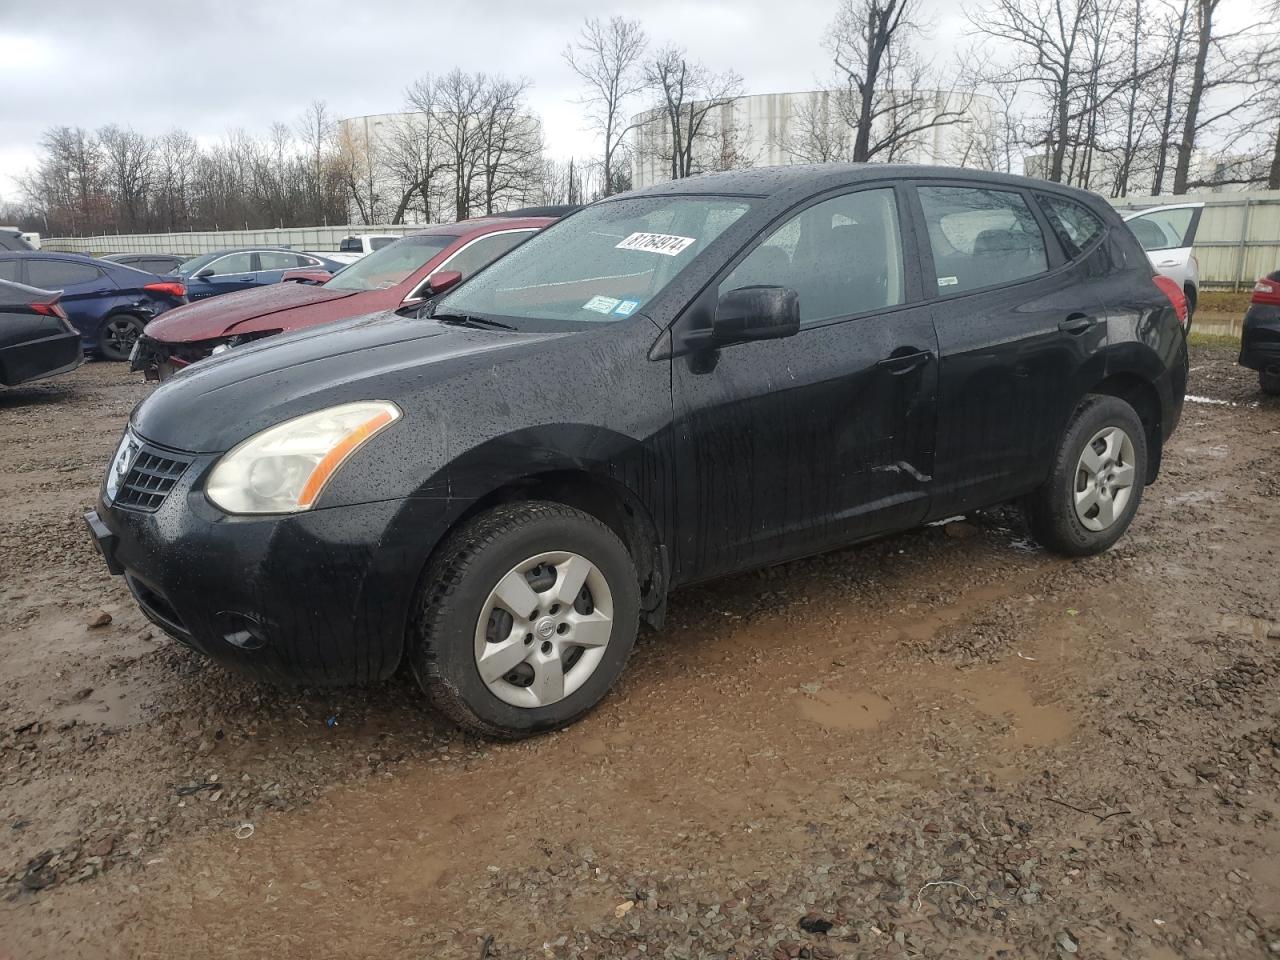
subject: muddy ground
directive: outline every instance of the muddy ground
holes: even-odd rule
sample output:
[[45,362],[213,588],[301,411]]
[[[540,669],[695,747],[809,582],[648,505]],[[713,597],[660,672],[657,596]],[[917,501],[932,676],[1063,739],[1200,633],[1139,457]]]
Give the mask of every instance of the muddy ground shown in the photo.
[[14,957],[493,957],[1280,957],[1280,402],[1262,399],[1228,347],[1200,347],[1192,362],[1192,402],[1130,534],[1106,556],[1070,563],[1036,550],[1009,509],[678,593],[667,629],[644,634],[622,684],[600,709],[566,733],[504,746],[462,737],[424,713],[407,680],[355,692],[279,691],[237,678],[197,659],[150,627],[97,557],[80,525],[129,410],[148,390],[121,366],[95,364],[40,386],[0,393],[0,941]]

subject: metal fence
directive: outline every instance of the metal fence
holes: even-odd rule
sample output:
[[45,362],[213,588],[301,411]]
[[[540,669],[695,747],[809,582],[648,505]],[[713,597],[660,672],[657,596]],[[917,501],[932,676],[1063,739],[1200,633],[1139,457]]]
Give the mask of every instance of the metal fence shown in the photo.
[[97,256],[115,253],[163,253],[194,256],[232,247],[253,246],[286,246],[299,251],[329,252],[338,250],[342,238],[358,234],[380,234],[403,235],[423,228],[409,225],[335,225],[315,227],[228,231],[119,235],[68,238],[64,237],[43,239],[41,245],[44,250],[79,253]]
[[1280,191],[1256,191],[1245,193],[1211,193],[1176,196],[1116,198],[1109,201],[1119,210],[1128,212],[1160,205],[1200,200],[1205,203],[1193,249],[1199,263],[1201,283],[1207,287],[1249,289],[1258,278],[1280,268]]
[[[1176,196],[1115,198],[1110,202],[1121,211],[1137,210],[1165,204],[1197,200],[1206,203],[1194,245],[1203,286],[1236,289],[1250,288],[1257,278],[1280,268],[1280,191],[1260,191],[1247,193],[1213,193]],[[158,252],[193,256],[230,247],[258,245],[279,245],[305,251],[336,251],[343,237],[367,232],[403,235],[421,227],[402,225],[345,225],[318,227],[135,235],[108,235],[79,238],[49,238],[42,241],[43,249],[99,255],[111,253]]]

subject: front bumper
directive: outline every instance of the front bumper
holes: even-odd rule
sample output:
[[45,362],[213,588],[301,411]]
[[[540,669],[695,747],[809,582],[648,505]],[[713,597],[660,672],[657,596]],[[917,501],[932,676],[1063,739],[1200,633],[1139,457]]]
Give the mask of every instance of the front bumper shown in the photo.
[[146,380],[167,380],[190,364],[209,357],[215,348],[226,341],[220,339],[195,343],[170,344],[143,335],[138,340],[130,359],[130,370],[136,372],[143,372]]
[[118,507],[103,500],[84,519],[111,572],[122,576],[145,615],[168,634],[197,651],[239,671],[276,683],[318,685],[358,684],[391,676],[401,659],[416,585],[431,549],[448,525],[444,501],[413,499],[318,509],[288,516],[230,517],[208,504],[199,482],[215,458],[198,457],[157,510],[151,513]]
[[1254,370],[1280,373],[1280,306],[1257,304],[1250,306],[1243,323],[1241,350],[1238,361],[1241,365]]

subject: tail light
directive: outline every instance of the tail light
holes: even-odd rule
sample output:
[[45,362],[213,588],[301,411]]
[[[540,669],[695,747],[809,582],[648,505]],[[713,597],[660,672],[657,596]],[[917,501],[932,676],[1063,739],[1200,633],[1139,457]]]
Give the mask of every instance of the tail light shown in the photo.
[[187,292],[184,284],[177,281],[162,281],[144,285],[143,290],[154,293],[180,298],[186,296]]
[[68,319],[63,309],[57,301],[53,301],[33,303],[29,305],[30,309],[35,313],[41,315],[55,317],[64,320]]
[[1251,301],[1253,304],[1280,305],[1280,279],[1274,279],[1267,277],[1257,281],[1253,289]]
[[1184,292],[1178,283],[1169,277],[1162,275],[1156,275],[1153,279],[1155,284],[1167,297],[1174,308],[1179,323],[1185,328],[1187,324],[1188,314],[1188,303]]

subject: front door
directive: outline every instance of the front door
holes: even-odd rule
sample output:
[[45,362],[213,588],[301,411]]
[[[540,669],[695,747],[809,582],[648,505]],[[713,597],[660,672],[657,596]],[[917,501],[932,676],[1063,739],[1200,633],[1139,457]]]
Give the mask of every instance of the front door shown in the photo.
[[188,298],[193,301],[242,289],[248,289],[256,285],[255,256],[252,252],[237,252],[218,258],[187,281]]
[[721,294],[751,284],[786,286],[798,292],[802,325],[798,334],[786,339],[739,344],[677,356],[673,362],[678,501],[676,576],[688,581],[812,553],[919,522],[926,512],[932,471],[937,373],[935,336],[928,306],[917,303],[917,280],[904,263],[901,196],[891,187],[844,193],[816,201],[769,232],[676,322],[700,325]]

